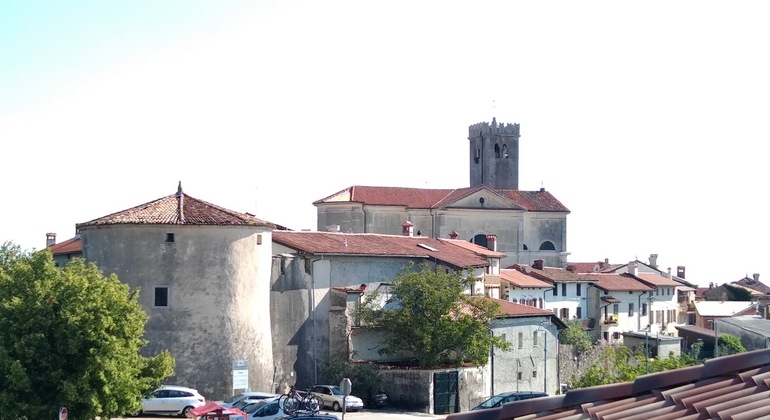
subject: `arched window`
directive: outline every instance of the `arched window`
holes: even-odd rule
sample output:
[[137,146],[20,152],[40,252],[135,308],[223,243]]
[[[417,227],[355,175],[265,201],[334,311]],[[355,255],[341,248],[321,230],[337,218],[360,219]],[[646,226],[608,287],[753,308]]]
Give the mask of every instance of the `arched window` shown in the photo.
[[549,241],[546,241],[541,244],[539,249],[542,250],[556,250],[556,249],[553,243]]
[[495,144],[495,148],[494,149],[496,158],[500,158],[501,156],[500,148],[498,144]]
[[486,234],[479,234],[475,236],[471,242],[484,247],[488,247],[487,236]]

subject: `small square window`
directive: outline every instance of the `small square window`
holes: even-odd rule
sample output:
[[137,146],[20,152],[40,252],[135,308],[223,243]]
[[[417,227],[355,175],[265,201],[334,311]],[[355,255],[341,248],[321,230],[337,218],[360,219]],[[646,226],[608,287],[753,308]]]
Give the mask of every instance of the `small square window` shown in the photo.
[[522,372],[517,372],[517,380],[522,380],[523,378]]
[[533,371],[532,374],[532,378],[537,378],[537,371]]
[[154,300],[153,307],[159,308],[162,307],[169,307],[169,286],[155,286],[154,289]]
[[257,236],[257,245],[261,245],[262,243],[262,236],[263,235],[259,234]]
[[173,233],[166,233],[166,238],[165,242],[175,242],[175,234]]

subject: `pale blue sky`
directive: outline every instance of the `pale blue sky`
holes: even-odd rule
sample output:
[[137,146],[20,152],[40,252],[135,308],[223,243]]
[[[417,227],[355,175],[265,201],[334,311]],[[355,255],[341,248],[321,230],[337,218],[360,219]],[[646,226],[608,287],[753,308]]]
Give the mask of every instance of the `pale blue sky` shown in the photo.
[[732,281],[756,272],[770,285],[765,159],[768,138],[770,7],[763,2],[427,1],[7,1],[0,2],[0,164],[7,178],[0,190],[0,241],[11,240],[29,249],[44,247],[46,232],[56,232],[60,241],[74,236],[76,224],[174,193],[178,182],[194,197],[297,229],[315,228],[314,201],[354,184],[457,189],[468,185],[468,124],[492,120],[521,124],[520,189],[546,188],[568,207],[568,248],[573,262],[606,259],[619,263],[657,253],[661,267],[686,265],[688,279],[701,284]]

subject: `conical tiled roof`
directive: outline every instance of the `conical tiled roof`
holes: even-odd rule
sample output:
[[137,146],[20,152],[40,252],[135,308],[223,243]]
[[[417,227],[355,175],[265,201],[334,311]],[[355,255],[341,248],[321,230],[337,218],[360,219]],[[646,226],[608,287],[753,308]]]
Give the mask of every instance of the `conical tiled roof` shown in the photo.
[[183,193],[180,183],[177,193],[167,196],[121,211],[86,222],[77,224],[78,229],[85,227],[106,225],[125,224],[154,224],[177,225],[206,225],[229,226],[259,226],[271,228],[275,228],[274,224],[261,220],[250,214],[233,211],[192,197]]

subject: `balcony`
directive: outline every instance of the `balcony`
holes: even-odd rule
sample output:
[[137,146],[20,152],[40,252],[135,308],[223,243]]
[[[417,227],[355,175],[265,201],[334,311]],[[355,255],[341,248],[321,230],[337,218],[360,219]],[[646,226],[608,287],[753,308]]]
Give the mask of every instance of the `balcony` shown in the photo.
[[617,325],[618,323],[618,319],[617,315],[610,315],[609,317],[602,320],[602,324],[609,325]]

